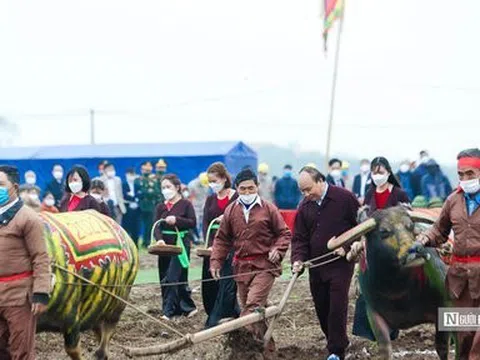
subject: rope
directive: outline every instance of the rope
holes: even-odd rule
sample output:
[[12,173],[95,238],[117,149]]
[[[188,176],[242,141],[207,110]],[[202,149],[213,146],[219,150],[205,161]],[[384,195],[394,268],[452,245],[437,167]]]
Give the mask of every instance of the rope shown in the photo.
[[[266,272],[271,272],[280,270],[284,269],[281,267],[277,267],[277,268],[240,273],[234,275],[230,275],[221,277],[217,280],[212,278],[208,279],[195,279],[190,281],[170,283],[164,284],[159,284],[163,287],[173,286],[188,285],[189,283],[196,282],[204,283],[234,278],[239,276],[254,275]],[[321,262],[317,264],[312,263],[327,257],[333,255],[333,251],[323,255],[309,260],[303,263],[305,268],[313,268],[320,267],[338,260],[342,257],[341,256],[337,256],[331,259]],[[62,282],[56,282],[59,284],[71,286],[99,286],[99,285],[92,283],[86,279],[89,284],[81,284]],[[102,288],[112,288],[137,287],[146,285],[150,284],[145,284],[143,285],[106,285]]]
[[127,306],[128,306],[157,323],[169,330],[182,337],[186,336],[169,325],[168,325],[156,318],[147,313],[115,294],[107,290],[101,286],[70,270],[57,264],[53,264],[54,267],[67,273],[89,284],[89,285],[97,287],[101,291],[102,291],[118,300]]

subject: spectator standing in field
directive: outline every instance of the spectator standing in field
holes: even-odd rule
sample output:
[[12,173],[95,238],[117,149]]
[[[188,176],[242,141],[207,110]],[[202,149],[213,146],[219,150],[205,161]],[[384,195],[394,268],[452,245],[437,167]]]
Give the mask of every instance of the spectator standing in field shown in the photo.
[[265,163],[261,163],[258,167],[259,192],[259,195],[264,199],[270,202],[274,202],[273,197],[273,185],[271,177],[269,175],[269,166]]
[[64,170],[62,166],[58,164],[54,164],[52,171],[52,180],[48,183],[46,188],[44,198],[48,192],[53,195],[55,202],[55,206],[59,206],[65,191],[65,185],[63,180],[64,174]]
[[67,174],[66,179],[67,183],[66,184],[65,195],[62,200],[60,206],[60,212],[69,212],[86,210],[91,209],[97,210],[98,212],[102,212],[102,209],[96,199],[89,194],[91,184],[91,180],[87,170],[83,165],[75,165]]
[[425,165],[427,170],[426,174],[422,178],[421,183],[422,195],[429,201],[433,198],[440,198],[444,201],[452,192],[452,188],[450,182],[446,176],[444,175],[436,161],[431,158]]
[[101,178],[105,185],[105,187],[108,191],[108,199],[111,200],[113,207],[113,212],[111,212],[112,217],[118,222],[116,223],[122,224],[122,220],[123,216],[126,212],[126,208],[124,199],[123,194],[123,190],[122,181],[120,177],[116,176],[115,166],[111,163],[105,163],[104,166],[104,174]]
[[41,206],[41,211],[43,211],[53,213],[58,213],[59,211],[57,207],[55,205],[55,199],[53,194],[47,191],[44,195],[43,200]]
[[135,181],[138,177],[135,172],[135,168],[130,168],[126,170],[125,178],[126,180],[123,184],[123,194],[126,207],[126,212],[122,220],[123,222],[123,226],[134,242],[138,246],[138,242],[140,231],[141,215],[138,202],[138,198],[136,196]]
[[274,193],[275,203],[279,209],[284,210],[291,210],[296,209],[300,200],[301,194],[298,185],[297,180],[293,177],[292,166],[288,164],[284,166],[284,172],[283,177],[278,180],[275,185],[275,191]]
[[153,223],[154,213],[159,197],[160,188],[158,187],[158,183],[155,175],[152,174],[153,167],[150,161],[146,161],[141,164],[141,168],[142,176],[136,179],[134,183],[134,187],[136,192],[136,197],[139,201],[139,205],[143,227],[143,245],[146,249],[150,244],[150,236]]
[[367,159],[362,159],[360,163],[360,173],[355,176],[354,179],[352,191],[358,199],[360,204],[363,204],[366,193],[372,181],[371,178],[370,165],[370,161]]
[[331,185],[336,185],[334,186],[345,188],[345,183],[343,179],[342,178],[342,161],[336,158],[334,158],[329,161],[329,173],[327,177],[326,178],[327,183]]
[[195,234],[199,239],[202,232],[203,216],[204,207],[205,203],[210,191],[209,186],[208,176],[206,172],[202,172],[198,177],[193,180],[189,182],[188,187],[190,194],[191,201],[193,205],[197,219],[197,224],[195,230]]
[[414,198],[414,177],[412,172],[411,169],[409,160],[404,160],[400,165],[399,170],[396,174],[400,182],[402,188],[407,194],[411,202]]

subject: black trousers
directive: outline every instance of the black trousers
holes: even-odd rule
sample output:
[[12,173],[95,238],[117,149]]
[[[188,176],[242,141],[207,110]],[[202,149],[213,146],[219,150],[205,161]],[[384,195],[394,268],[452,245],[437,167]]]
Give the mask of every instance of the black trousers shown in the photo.
[[[235,318],[239,317],[241,311],[237,298],[237,286],[235,280],[231,278],[216,281],[204,282],[202,284],[202,296],[205,310],[208,316],[205,326],[206,329],[217,325],[221,319],[231,317]],[[234,252],[232,251],[228,256],[221,271],[221,276],[224,277],[233,275],[232,261]],[[204,258],[203,273],[202,279],[211,279],[209,268],[210,263],[209,258]]]
[[138,209],[134,210],[127,208],[127,211],[122,220],[122,226],[127,232],[138,247],[138,243],[140,231],[141,215],[140,211]]
[[[187,284],[177,285],[169,285],[169,284],[181,282],[188,282],[188,268],[183,268],[180,263],[178,256],[159,256],[158,260],[159,280],[160,278],[162,300],[163,310],[163,314],[169,317],[186,315],[197,308],[191,296],[191,291]],[[188,238],[184,241],[188,256],[190,253],[190,241]]]
[[349,344],[347,332],[348,298],[349,289],[353,272],[353,266],[347,264],[341,269],[336,269],[330,272],[325,269],[325,273],[320,276],[312,271],[310,274],[310,288],[314,303],[317,316],[319,320],[321,328],[327,339],[327,347],[330,354],[334,353],[342,359],[345,355],[345,351]]
[[150,244],[151,240],[150,238],[151,236],[151,232],[153,224],[153,219],[154,215],[153,212],[143,212],[142,210],[141,215],[141,220],[143,224],[143,245],[146,249]]

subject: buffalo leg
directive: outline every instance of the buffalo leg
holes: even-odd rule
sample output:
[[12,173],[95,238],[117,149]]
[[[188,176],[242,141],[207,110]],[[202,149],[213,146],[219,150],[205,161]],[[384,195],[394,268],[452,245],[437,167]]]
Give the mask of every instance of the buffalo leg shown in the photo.
[[83,358],[81,353],[80,340],[80,330],[76,325],[68,330],[64,333],[65,349],[68,354],[72,360],[82,360]]
[[107,360],[109,352],[109,343],[115,331],[116,323],[110,323],[105,321],[100,324],[99,329],[100,341],[99,347],[95,353],[95,358],[98,360]]
[[379,358],[383,360],[390,360],[392,357],[392,349],[390,337],[390,329],[388,325],[384,319],[377,313],[370,310],[367,305],[367,313],[370,324],[371,327],[379,346]]
[[440,332],[438,329],[438,321],[436,321],[435,345],[435,347],[440,360],[448,360],[449,347],[450,337],[450,333],[448,332]]

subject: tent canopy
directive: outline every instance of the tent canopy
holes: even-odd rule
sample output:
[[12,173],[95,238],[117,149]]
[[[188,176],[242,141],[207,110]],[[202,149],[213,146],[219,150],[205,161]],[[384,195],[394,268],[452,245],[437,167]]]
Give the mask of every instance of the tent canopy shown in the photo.
[[18,167],[22,177],[22,183],[24,173],[29,170],[33,170],[37,175],[37,184],[43,189],[52,178],[51,171],[55,164],[61,164],[67,172],[74,164],[80,164],[86,167],[93,178],[98,175],[97,165],[103,160],[108,160],[115,165],[117,175],[123,177],[128,168],[133,167],[139,172],[142,161],[151,161],[154,165],[161,158],[167,162],[167,171],[177,174],[183,183],[187,183],[196,177],[212,163],[219,160],[224,163],[233,176],[246,166],[250,166],[255,169],[257,165],[257,155],[255,151],[242,142],[192,142],[190,143],[122,144],[80,145],[39,147],[0,148],[0,164],[10,164]]

